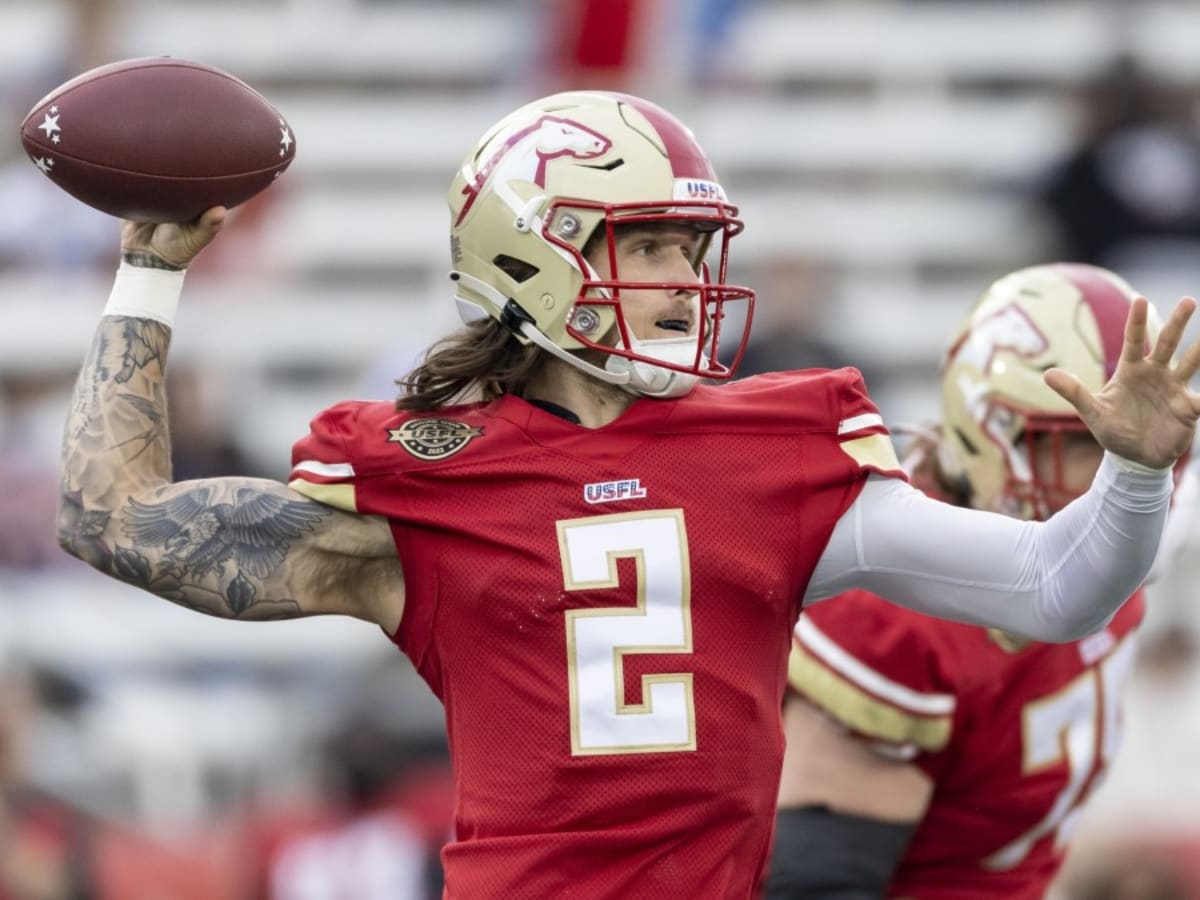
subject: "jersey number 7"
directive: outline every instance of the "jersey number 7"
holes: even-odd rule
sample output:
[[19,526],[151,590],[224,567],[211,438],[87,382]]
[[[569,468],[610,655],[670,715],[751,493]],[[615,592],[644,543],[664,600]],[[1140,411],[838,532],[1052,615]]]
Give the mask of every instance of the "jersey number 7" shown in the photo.
[[1106,765],[1112,761],[1120,741],[1121,729],[1119,696],[1134,661],[1135,642],[1128,637],[1098,664],[1086,670],[1059,692],[1026,705],[1022,712],[1023,724],[1024,774],[1031,775],[1067,760],[1069,772],[1067,782],[1040,823],[982,862],[986,869],[1007,870],[1019,864],[1040,839],[1055,832],[1057,845],[1065,847],[1077,822],[1087,792],[1096,786]]

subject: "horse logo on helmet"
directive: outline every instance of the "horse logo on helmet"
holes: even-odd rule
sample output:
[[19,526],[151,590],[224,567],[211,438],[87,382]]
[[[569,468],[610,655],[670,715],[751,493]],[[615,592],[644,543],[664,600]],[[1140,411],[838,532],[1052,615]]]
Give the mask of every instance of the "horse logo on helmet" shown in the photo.
[[608,152],[612,145],[612,140],[577,122],[552,115],[544,115],[532,124],[513,133],[477,173],[464,172],[467,183],[462,189],[467,198],[454,224],[457,228],[464,220],[490,178],[495,181],[495,189],[515,212],[520,210],[519,197],[504,186],[510,181],[523,180],[544,187],[546,167],[549,161],[565,156],[583,160],[597,158]]

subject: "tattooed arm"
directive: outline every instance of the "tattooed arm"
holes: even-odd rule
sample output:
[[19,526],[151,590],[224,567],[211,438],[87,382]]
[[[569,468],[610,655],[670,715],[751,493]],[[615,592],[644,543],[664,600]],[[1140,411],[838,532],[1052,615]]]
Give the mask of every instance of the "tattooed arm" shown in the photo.
[[[171,483],[164,368],[171,328],[155,319],[106,314],[78,378],[65,431],[57,536],[64,549],[101,571],[191,609],[222,617],[262,619],[340,612],[375,622],[390,632],[398,625],[403,603],[403,578],[386,520],[337,511],[310,500],[274,481],[235,477]],[[219,221],[191,253],[171,253],[177,243],[153,244],[148,239],[172,228],[184,236],[204,227],[207,219],[188,226],[124,226],[125,263],[143,269],[180,269],[219,229]]]

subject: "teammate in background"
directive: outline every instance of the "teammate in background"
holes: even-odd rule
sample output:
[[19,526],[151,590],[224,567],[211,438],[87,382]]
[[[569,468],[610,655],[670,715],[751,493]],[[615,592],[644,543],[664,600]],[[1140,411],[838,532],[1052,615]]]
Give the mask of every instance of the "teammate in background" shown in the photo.
[[[895,606],[872,594],[858,590],[806,611],[796,627],[784,716],[787,739],[768,895],[771,900],[814,897],[1041,898],[1061,864],[1077,817],[1117,750],[1121,726],[1120,695],[1134,659],[1135,633],[1144,613],[1144,594],[1139,588],[1103,629],[1074,643],[1041,643],[1007,631],[933,619]],[[1120,328],[1136,295],[1127,283],[1107,270],[1083,264],[1051,264],[1020,270],[995,282],[974,306],[951,342],[941,377],[942,423],[935,431],[917,434],[905,462],[914,486],[946,501],[1028,520],[1045,519],[1084,492],[1104,454],[1071,406],[1042,382],[1043,371],[1062,364],[1095,390],[1107,381],[1121,359]]]
[[490,129],[459,166],[450,190],[452,276],[466,327],[430,350],[396,403],[346,402],[320,414],[294,450],[291,486],[239,477],[172,483],[164,418],[164,362],[184,268],[221,228],[221,207],[190,224],[122,226],[123,263],[75,395],[65,434],[59,541],[101,571],[209,615],[256,619],[339,613],[377,623],[408,656],[445,706],[457,797],[454,841],[443,852],[447,897],[753,897],[766,870],[783,748],[780,714],[791,635],[802,604],[863,586],[923,610],[1053,640],[1073,639],[1101,627],[1150,567],[1170,499],[1170,466],[1191,444],[1200,401],[1187,384],[1200,362],[1200,344],[1169,364],[1195,301],[1182,301],[1147,354],[1145,301],[1133,305],[1120,367],[1098,394],[1058,369],[1046,377],[1075,404],[1108,451],[1091,490],[1048,523],[1023,523],[930,500],[906,484],[879,415],[854,369],[766,375],[716,387],[699,381],[731,376],[717,351],[727,303],[752,303],[753,291],[726,283],[729,246],[743,226],[691,132],[665,110],[633,96],[590,92],[555,95],[522,107]]

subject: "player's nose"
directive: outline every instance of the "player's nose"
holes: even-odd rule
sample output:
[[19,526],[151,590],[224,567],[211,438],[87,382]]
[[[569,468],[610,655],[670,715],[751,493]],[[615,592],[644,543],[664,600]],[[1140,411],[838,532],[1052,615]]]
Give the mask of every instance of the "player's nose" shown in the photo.
[[680,254],[672,265],[669,281],[680,286],[674,290],[674,294],[692,297],[700,291],[698,287],[701,282],[701,275],[693,266],[687,256]]

